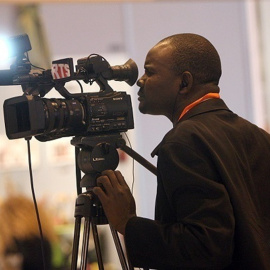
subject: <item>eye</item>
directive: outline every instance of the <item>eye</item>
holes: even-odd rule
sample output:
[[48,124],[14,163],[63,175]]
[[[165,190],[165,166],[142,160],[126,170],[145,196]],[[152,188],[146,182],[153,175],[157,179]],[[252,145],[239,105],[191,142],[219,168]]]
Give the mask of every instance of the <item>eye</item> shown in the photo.
[[145,74],[148,76],[150,76],[154,74],[154,72],[149,69],[145,69]]

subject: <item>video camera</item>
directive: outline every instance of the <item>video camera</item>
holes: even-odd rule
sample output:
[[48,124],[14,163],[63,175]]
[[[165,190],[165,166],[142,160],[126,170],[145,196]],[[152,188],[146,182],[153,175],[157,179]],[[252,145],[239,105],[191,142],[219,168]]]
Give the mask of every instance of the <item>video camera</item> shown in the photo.
[[[129,95],[124,92],[114,91],[107,82],[109,80],[124,81],[131,86],[136,82],[138,75],[138,69],[136,64],[131,58],[123,65],[112,66],[101,56],[97,54],[92,54],[87,57],[78,60],[75,71],[73,65],[73,58],[60,59],[52,62],[52,69],[42,70],[40,68],[32,69],[33,65],[30,63],[27,52],[32,49],[28,35],[24,34],[11,38],[10,40],[15,50],[16,59],[9,70],[0,70],[0,85],[21,85],[24,95],[7,99],[4,103],[4,115],[6,131],[8,139],[26,138],[34,136],[41,141],[45,141],[52,140],[66,136],[85,136],[123,132],[134,127],[131,99]],[[79,80],[83,80],[86,84],[96,82],[100,88],[100,92],[88,93],[80,93],[72,94],[65,87],[65,83],[73,80],[77,81],[81,87]],[[48,99],[43,97],[54,87],[64,98],[56,98]]]

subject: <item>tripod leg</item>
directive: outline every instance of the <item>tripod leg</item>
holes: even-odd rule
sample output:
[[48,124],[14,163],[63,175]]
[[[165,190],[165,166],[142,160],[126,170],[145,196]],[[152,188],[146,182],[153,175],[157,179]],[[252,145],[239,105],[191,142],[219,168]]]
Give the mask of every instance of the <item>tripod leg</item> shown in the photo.
[[78,251],[80,237],[80,233],[81,219],[82,218],[78,217],[75,219],[74,234],[73,246],[72,255],[71,270],[77,270]]
[[88,216],[86,219],[85,217],[84,227],[84,231],[82,247],[81,261],[81,265],[80,269],[82,270],[86,270],[87,266],[87,262],[88,248],[90,232],[90,223],[91,225],[90,219]]
[[[122,269],[124,270],[128,270],[128,268],[124,254],[120,241],[119,237],[117,233],[111,226],[110,224],[110,227],[113,238],[118,254],[120,262],[122,266]],[[134,268],[131,265],[130,264],[130,270]]]
[[97,225],[92,223],[92,229],[94,241],[96,253],[97,256],[99,269],[102,270],[104,269],[102,257],[100,246],[99,238],[98,236]]

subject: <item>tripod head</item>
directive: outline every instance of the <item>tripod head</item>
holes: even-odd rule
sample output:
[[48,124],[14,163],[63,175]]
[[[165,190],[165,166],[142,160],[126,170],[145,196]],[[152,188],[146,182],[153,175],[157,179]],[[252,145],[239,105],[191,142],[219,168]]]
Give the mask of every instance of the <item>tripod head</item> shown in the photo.
[[[96,184],[96,180],[98,176],[100,176],[102,171],[107,170],[115,170],[119,163],[119,157],[117,149],[121,144],[123,139],[119,133],[114,134],[84,137],[75,137],[71,140],[71,144],[76,147],[76,159],[77,193],[80,194],[82,193],[82,188],[86,188],[85,195],[90,196],[91,206],[91,216],[93,223],[98,224],[107,224],[108,222],[102,207],[101,203],[92,191]],[[81,179],[81,170],[85,174]]]
[[76,165],[81,171],[85,173],[84,177],[80,181],[80,188],[84,187],[86,188],[93,187],[93,181],[92,177],[98,176],[102,171],[110,169],[111,170],[115,170],[119,163],[119,156],[117,150],[124,141],[119,133],[113,133],[115,134],[83,137],[75,137],[71,140],[71,144],[75,146],[79,150],[76,156]]
[[74,137],[71,141],[72,145],[76,146],[76,166],[77,174],[82,170],[85,174],[81,182],[81,178],[77,176],[77,191],[80,195],[82,187],[86,187],[93,186],[93,180],[89,178],[93,177],[96,179],[97,175],[106,169],[114,170],[117,168],[119,161],[119,157],[118,153],[116,149],[119,148],[125,152],[134,159],[151,172],[157,176],[157,170],[155,166],[154,166],[136,152],[127,146],[125,141],[122,137],[120,133],[111,133],[110,135],[106,134],[95,136],[90,136],[84,137],[80,136]]

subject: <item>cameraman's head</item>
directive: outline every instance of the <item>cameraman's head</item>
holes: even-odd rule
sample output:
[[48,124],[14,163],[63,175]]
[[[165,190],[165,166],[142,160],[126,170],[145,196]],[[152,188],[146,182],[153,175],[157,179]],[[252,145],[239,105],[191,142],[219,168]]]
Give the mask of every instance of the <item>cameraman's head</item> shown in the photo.
[[194,34],[177,34],[166,38],[162,40],[149,51],[146,57],[145,64],[145,74],[139,79],[137,83],[140,88],[139,94],[139,110],[143,113],[158,115],[165,115],[173,122],[177,114],[188,104],[209,92],[219,92],[218,84],[221,74],[221,65],[219,56],[215,48],[208,40],[201,36]]

